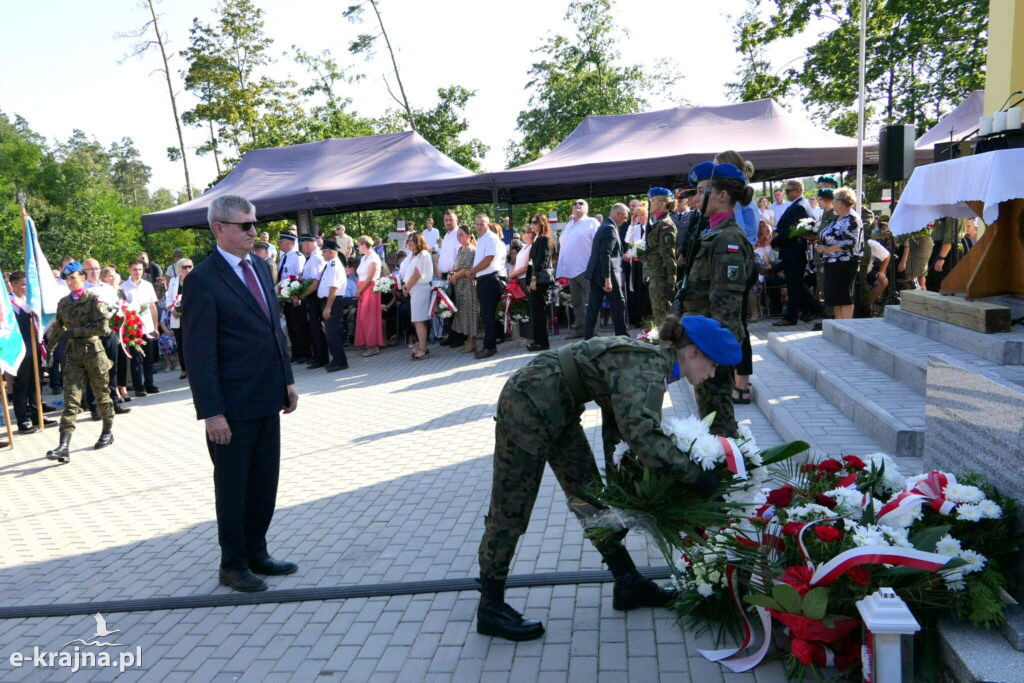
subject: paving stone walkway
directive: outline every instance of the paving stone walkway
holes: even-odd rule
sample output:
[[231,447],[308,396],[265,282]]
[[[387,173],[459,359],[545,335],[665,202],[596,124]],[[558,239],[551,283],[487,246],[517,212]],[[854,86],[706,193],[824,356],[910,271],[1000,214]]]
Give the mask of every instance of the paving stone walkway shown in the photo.
[[[509,590],[511,604],[545,621],[549,632],[538,642],[515,644],[478,636],[473,627],[476,592],[446,593],[105,615],[125,649],[142,647],[143,666],[125,670],[88,668],[79,672],[30,666],[33,647],[58,651],[73,638],[89,638],[96,624],[91,616],[0,620],[0,680],[298,680],[496,680],[784,681],[779,663],[763,665],[755,674],[731,675],[700,657],[696,650],[711,644],[680,629],[668,611],[640,610],[625,615],[611,610],[611,585],[586,584]],[[430,360],[411,364],[402,349],[389,349],[369,360],[352,353],[348,372],[297,371],[300,410],[282,420],[284,444],[278,509],[269,537],[272,554],[301,563],[298,575],[269,579],[272,590],[475,577],[477,548],[490,487],[494,405],[504,379],[533,356],[511,341],[492,358],[482,362],[434,346]],[[162,393],[130,402],[132,413],[116,420],[116,446],[96,453],[90,449],[100,429],[87,417],[79,422],[70,465],[58,466],[42,458],[57,440],[55,430],[17,439],[16,450],[0,453],[0,606],[226,593],[216,580],[217,551],[210,463],[185,383],[166,373],[157,376]],[[600,569],[600,559],[566,508],[562,494],[549,470],[512,570],[513,574]],[[781,441],[755,405],[739,409],[763,445]],[[664,564],[639,534],[631,534],[626,541],[638,565]],[[670,391],[666,414],[687,414],[693,397],[677,383]],[[591,407],[583,418],[593,445],[599,444],[599,411]],[[15,650],[28,655],[27,665],[14,669],[8,658]]]

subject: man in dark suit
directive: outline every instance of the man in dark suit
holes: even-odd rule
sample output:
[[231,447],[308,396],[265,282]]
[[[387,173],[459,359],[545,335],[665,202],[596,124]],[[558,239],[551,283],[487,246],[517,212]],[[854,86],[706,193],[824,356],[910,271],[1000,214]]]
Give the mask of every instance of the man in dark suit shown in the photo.
[[204,420],[208,447],[213,463],[219,543],[222,551],[219,577],[222,584],[243,592],[266,590],[267,584],[255,574],[280,575],[295,573],[296,564],[273,559],[267,551],[266,536],[275,508],[280,458],[280,411],[294,412],[298,400],[269,267],[263,259],[251,254],[256,233],[255,209],[247,199],[227,194],[214,200],[208,211],[208,222],[218,244],[215,250],[193,269],[184,286],[181,317],[186,365],[198,419]]
[[594,236],[591,252],[585,274],[590,284],[584,330],[584,338],[589,339],[593,337],[603,297],[607,295],[610,306],[610,311],[616,335],[627,335],[621,263],[623,253],[617,226],[624,221],[629,213],[627,207],[620,203],[613,206],[607,219],[600,226]]
[[806,267],[807,242],[802,236],[790,237],[790,232],[800,220],[812,216],[809,203],[803,196],[803,183],[798,180],[790,180],[785,187],[786,198],[790,203],[781,216],[776,227],[777,234],[772,241],[772,247],[779,251],[780,259],[780,268],[785,276],[788,298],[788,306],[784,317],[773,326],[789,326],[796,325],[802,313],[806,318],[821,317],[822,306],[813,295],[804,281],[804,274]]

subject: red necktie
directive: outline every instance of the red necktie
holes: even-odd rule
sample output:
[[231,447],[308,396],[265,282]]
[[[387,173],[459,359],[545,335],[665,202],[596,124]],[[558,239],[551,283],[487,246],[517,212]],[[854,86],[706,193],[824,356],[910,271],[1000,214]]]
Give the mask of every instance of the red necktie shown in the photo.
[[267,304],[255,276],[247,259],[242,259],[240,262],[245,280],[249,290],[259,303],[268,321],[271,317]]

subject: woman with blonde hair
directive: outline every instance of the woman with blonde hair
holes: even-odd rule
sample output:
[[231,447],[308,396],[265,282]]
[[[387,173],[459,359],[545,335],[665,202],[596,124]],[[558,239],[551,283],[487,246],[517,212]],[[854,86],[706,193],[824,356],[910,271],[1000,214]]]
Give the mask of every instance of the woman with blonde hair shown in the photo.
[[428,325],[430,318],[431,281],[433,274],[433,264],[430,250],[423,235],[414,231],[407,236],[406,246],[410,251],[409,265],[405,269],[407,277],[402,292],[410,298],[411,321],[416,331],[417,342],[411,355],[412,360],[421,360],[430,355],[427,346]]
[[856,196],[853,190],[845,186],[834,191],[834,209],[838,218],[823,228],[819,233],[815,249],[822,257],[824,268],[824,300],[826,306],[833,306],[835,319],[849,319],[853,317],[853,286],[859,263],[863,255],[864,233],[860,213],[853,210],[857,203]]
[[374,240],[366,235],[361,235],[357,240],[358,249],[362,256],[357,271],[357,285],[356,298],[358,302],[357,307],[355,342],[356,346],[365,346],[362,357],[370,357],[379,353],[379,347],[384,344],[384,338],[380,294],[373,289],[381,274],[381,258],[374,249]]

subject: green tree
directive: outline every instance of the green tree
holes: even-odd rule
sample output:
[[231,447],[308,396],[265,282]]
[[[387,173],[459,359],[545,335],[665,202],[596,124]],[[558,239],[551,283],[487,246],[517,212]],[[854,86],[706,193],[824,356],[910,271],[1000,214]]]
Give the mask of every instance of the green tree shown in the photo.
[[[417,132],[434,147],[467,169],[477,171],[481,170],[481,161],[489,149],[483,142],[475,138],[463,142],[462,137],[469,126],[462,113],[468,102],[476,93],[457,85],[438,89],[438,103],[431,109],[420,110],[414,109],[412,113],[418,124]],[[378,122],[377,131],[381,133],[404,131],[405,114],[393,110],[386,113]]]
[[536,51],[544,57],[532,66],[527,88],[533,90],[527,108],[517,116],[517,128],[522,134],[522,139],[509,147],[507,154],[510,164],[517,165],[532,160],[554,147],[578,126],[586,116],[639,112],[647,103],[641,93],[652,83],[640,66],[623,66],[618,63],[620,56],[613,46],[622,37],[612,30],[618,23],[612,13],[612,0],[571,0],[565,17],[577,28],[576,36],[551,36]]
[[[867,32],[866,107],[868,123],[913,123],[920,135],[972,91],[983,87],[989,2],[965,3],[948,0],[869,0]],[[814,20],[833,28],[822,33],[820,39],[807,49],[802,66],[787,69],[768,89],[775,97],[797,92],[810,113],[840,133],[851,134],[856,131],[856,115],[860,0],[833,2],[829,0],[765,0],[772,17],[762,21],[756,13],[740,32],[736,47],[742,54],[756,56],[776,42],[804,32]],[[747,79],[751,94],[758,92],[757,78]],[[769,67],[760,66],[758,73],[764,74]]]
[[110,176],[111,182],[120,195],[122,203],[129,206],[140,206],[145,204],[149,197],[147,186],[151,178],[151,168],[141,161],[140,155],[131,138],[125,136],[121,141],[112,143],[108,154],[110,161]]

